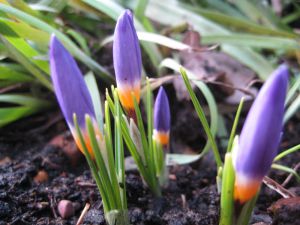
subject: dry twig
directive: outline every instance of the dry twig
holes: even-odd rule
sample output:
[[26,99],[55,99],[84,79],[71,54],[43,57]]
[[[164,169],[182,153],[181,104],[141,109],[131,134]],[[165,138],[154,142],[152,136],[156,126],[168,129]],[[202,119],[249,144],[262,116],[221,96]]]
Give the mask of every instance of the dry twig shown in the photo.
[[275,191],[279,194],[284,198],[287,198],[296,197],[296,195],[283,187],[274,180],[266,176],[265,176],[263,180],[263,183],[270,188]]
[[[288,176],[281,185],[284,187],[285,186],[288,184],[294,175],[292,173],[288,175]],[[295,170],[297,173],[297,171],[300,167],[300,162],[297,164],[296,165],[294,168],[294,172]]]
[[87,202],[77,222],[76,225],[81,225],[85,216],[89,209],[90,208],[90,204],[88,203]]

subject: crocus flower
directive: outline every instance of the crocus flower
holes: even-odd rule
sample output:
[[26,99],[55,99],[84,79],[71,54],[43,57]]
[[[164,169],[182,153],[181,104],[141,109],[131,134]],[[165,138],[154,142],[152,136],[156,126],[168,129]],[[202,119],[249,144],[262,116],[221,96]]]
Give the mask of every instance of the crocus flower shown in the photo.
[[254,197],[259,189],[263,178],[267,173],[271,166],[273,160],[277,153],[280,141],[283,124],[284,106],[288,83],[288,67],[282,64],[269,78],[262,87],[249,112],[242,130],[237,148],[233,150],[233,162],[235,167],[236,175],[234,196],[235,200],[244,203]]
[[140,97],[140,92],[141,70],[142,65],[141,58],[141,53],[137,35],[133,23],[133,18],[132,14],[129,10],[125,10],[122,14],[118,19],[115,29],[114,35],[113,50],[113,58],[118,92],[121,103],[129,115],[132,115],[134,111],[134,106],[133,95],[139,104]]
[[50,42],[50,50],[49,54],[50,62],[51,76],[55,93],[59,104],[65,119],[78,146],[83,153],[83,149],[74,125],[73,118],[73,114],[75,113],[77,117],[78,123],[84,137],[88,150],[92,155],[92,151],[86,128],[85,121],[85,116],[89,115],[94,123],[95,123],[96,133],[100,134],[97,128],[96,123],[95,114],[90,94],[83,78],[82,74],[77,65],[74,59],[57,38],[53,34]]
[[167,147],[169,143],[170,122],[170,110],[168,98],[163,88],[164,87],[160,87],[158,94],[155,101],[154,110],[154,139],[160,144],[165,147]]

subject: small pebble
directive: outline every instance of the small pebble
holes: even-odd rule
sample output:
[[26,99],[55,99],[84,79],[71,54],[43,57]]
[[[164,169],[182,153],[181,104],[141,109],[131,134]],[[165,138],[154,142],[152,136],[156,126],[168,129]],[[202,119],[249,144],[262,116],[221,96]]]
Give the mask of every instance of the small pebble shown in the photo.
[[34,178],[34,182],[38,184],[43,183],[47,181],[48,181],[49,175],[48,177],[48,173],[44,170],[40,170]]
[[175,174],[169,174],[169,179],[172,180],[177,180],[177,178]]
[[75,210],[72,202],[68,200],[61,200],[58,204],[58,212],[60,216],[64,219],[70,218],[71,217],[75,214]]

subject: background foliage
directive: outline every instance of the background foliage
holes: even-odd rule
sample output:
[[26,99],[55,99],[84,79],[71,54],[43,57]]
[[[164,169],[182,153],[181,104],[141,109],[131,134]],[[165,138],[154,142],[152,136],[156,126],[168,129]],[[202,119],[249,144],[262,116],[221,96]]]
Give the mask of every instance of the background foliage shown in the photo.
[[[84,72],[92,72],[97,75],[98,81],[106,86],[114,81],[111,68],[111,55],[102,49],[111,41],[115,21],[124,8],[131,8],[135,14],[135,21],[145,58],[149,60],[144,63],[146,73],[158,77],[161,67],[165,67],[178,70],[178,51],[166,52],[162,45],[178,50],[189,47],[181,44],[183,30],[191,27],[201,34],[201,45],[210,45],[219,44],[219,50],[233,57],[254,71],[260,79],[265,80],[282,59],[292,59],[296,64],[300,61],[299,35],[293,30],[300,15],[299,8],[300,4],[295,1],[283,1],[280,11],[267,1],[255,0],[251,1],[243,0],[230,1],[212,0],[203,1],[191,0],[187,1],[171,0],[66,0],[35,0],[30,1],[16,0],[0,0],[0,127],[22,118],[43,111],[49,110],[55,103],[52,93],[47,52],[50,35],[54,32],[79,62]],[[286,122],[296,112],[300,104],[300,96],[299,92],[300,80],[295,69],[287,101]],[[216,103],[210,91],[204,83],[199,81],[195,83],[205,95],[211,112],[211,127],[216,130],[217,117]]]

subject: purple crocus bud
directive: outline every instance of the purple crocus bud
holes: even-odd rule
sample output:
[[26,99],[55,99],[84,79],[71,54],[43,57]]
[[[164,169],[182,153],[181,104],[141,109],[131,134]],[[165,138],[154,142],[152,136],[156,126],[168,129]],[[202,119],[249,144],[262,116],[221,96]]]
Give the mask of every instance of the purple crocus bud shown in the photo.
[[160,87],[158,94],[155,101],[154,110],[154,139],[163,146],[168,146],[169,142],[170,122],[170,110],[168,98],[163,88],[164,87]]
[[235,188],[234,196],[237,201],[244,203],[254,197],[259,189],[263,178],[267,173],[271,166],[273,160],[277,153],[280,141],[283,124],[284,108],[285,100],[288,84],[288,76],[289,74],[287,65],[281,65],[269,78],[262,87],[253,104],[249,112],[243,127],[237,147],[233,152],[233,161],[236,173]]
[[[55,93],[59,104],[62,111],[65,119],[80,150],[83,151],[80,141],[76,132],[73,120],[73,114],[75,113],[77,117],[78,123],[84,136],[89,152],[92,153],[92,150],[90,146],[90,142],[87,134],[85,122],[85,115],[89,115],[94,122],[95,120],[95,114],[92,102],[92,100],[85,82],[76,62],[69,52],[65,48],[55,35],[52,35],[50,43],[50,50],[49,54],[50,62],[51,76]],[[99,129],[96,129],[97,134]]]
[[114,35],[113,50],[113,58],[118,92],[121,103],[130,116],[134,111],[134,106],[133,95],[139,104],[140,97],[140,86],[142,65],[140,48],[138,38],[134,27],[132,14],[129,10],[125,10],[118,19],[115,29]]

